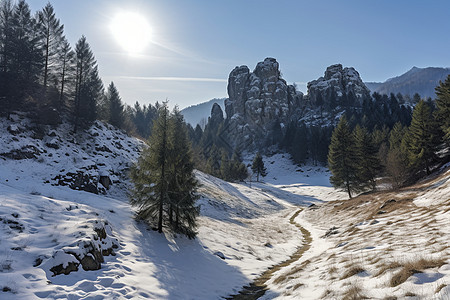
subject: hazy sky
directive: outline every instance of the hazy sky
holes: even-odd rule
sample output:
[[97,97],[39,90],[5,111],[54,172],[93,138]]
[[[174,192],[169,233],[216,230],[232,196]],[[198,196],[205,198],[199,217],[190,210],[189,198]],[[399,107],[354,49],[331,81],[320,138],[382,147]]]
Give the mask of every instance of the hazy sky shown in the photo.
[[[227,97],[227,79],[231,70],[238,65],[247,65],[252,71],[257,62],[272,56],[278,60],[283,77],[289,83],[296,82],[300,90],[306,93],[306,83],[323,75],[327,66],[337,63],[355,67],[364,81],[383,81],[388,78],[402,74],[414,66],[421,67],[433,66],[450,67],[450,1],[407,1],[397,0],[351,1],[247,0],[129,0],[125,1],[107,0],[51,0],[57,16],[65,26],[65,33],[73,46],[84,33],[98,61],[100,74],[106,85],[114,81],[124,102],[131,104],[137,100],[142,103],[151,103],[168,99],[171,105],[178,104],[181,108],[217,97]],[[132,12],[145,18],[151,28],[142,36],[150,42],[140,54],[131,54],[121,44],[128,36],[125,25],[117,23],[116,15],[126,12]],[[40,10],[48,1],[27,0],[33,11]],[[125,35],[120,42],[110,28],[115,21],[115,28],[125,28]]]

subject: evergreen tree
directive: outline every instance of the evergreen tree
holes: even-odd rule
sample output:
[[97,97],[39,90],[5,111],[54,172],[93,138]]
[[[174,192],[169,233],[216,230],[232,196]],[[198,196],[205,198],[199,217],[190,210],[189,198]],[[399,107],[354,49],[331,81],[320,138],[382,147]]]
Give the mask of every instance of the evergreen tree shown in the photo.
[[198,198],[197,192],[198,183],[193,172],[194,168],[192,157],[192,153],[190,144],[188,140],[186,128],[183,117],[177,107],[175,107],[169,121],[169,131],[168,140],[169,144],[168,169],[168,177],[169,215],[169,221],[172,225],[175,232],[184,234],[190,238],[194,238],[196,234],[196,218],[199,213],[199,208],[195,206],[195,202]]
[[261,154],[258,152],[254,158],[253,161],[251,168],[253,172],[257,174],[257,182],[259,182],[259,176],[265,177],[267,175],[267,171],[262,158]]
[[330,146],[329,145],[328,162],[329,168],[332,174],[330,181],[334,187],[344,189],[348,194],[351,199],[352,197],[352,192],[359,190],[357,175],[358,169],[356,163],[357,156],[355,152],[355,142],[347,121],[345,116],[342,116],[337,126],[332,134]]
[[14,30],[13,17],[14,19],[14,9],[11,0],[7,0],[0,2],[0,112],[9,112],[12,105],[14,89],[13,86],[17,81],[14,70],[12,67],[13,58],[14,54],[13,50]]
[[131,196],[130,203],[138,208],[137,214],[141,218],[147,220],[156,220],[158,232],[162,233],[164,207],[168,205],[169,200],[168,189],[169,173],[167,169],[168,165],[169,147],[168,134],[169,136],[169,112],[165,101],[159,111],[159,117],[154,123],[151,136],[149,140],[149,147],[142,152],[137,164],[132,168],[131,175],[131,179],[134,185]]
[[10,1],[4,1],[1,5],[1,23],[0,27],[2,44],[1,63],[3,85],[4,90],[0,92],[4,94],[5,103],[6,109],[20,109],[24,101],[28,96],[35,97],[38,86],[37,81],[42,65],[42,56],[38,46],[38,39],[35,20],[31,16],[31,12],[29,6],[24,0],[20,0],[17,4],[13,6]]
[[433,118],[430,106],[424,100],[420,100],[413,110],[413,114],[411,124],[408,131],[407,140],[407,149],[409,164],[412,170],[416,172],[425,169],[428,175],[430,173],[431,163],[436,159],[436,150],[439,136],[437,133],[437,125]]
[[48,80],[51,75],[56,77],[57,72],[55,69],[58,63],[59,57],[59,52],[60,52],[63,40],[63,35],[64,25],[60,24],[60,20],[56,18],[53,7],[50,3],[46,3],[48,4],[38,13],[39,27],[42,41],[42,46],[44,54],[44,60],[43,83],[44,89],[46,89],[48,84]]
[[387,175],[390,177],[392,186],[394,189],[401,187],[407,179],[408,171],[408,164],[406,146],[406,141],[407,127],[405,127],[398,121],[394,126],[390,133],[389,138],[389,149],[386,155],[386,164],[385,166]]
[[439,86],[436,87],[436,103],[437,109],[435,113],[437,121],[440,123],[441,128],[445,135],[444,136],[448,143],[450,143],[450,74],[444,82],[440,82]]
[[84,36],[82,36],[76,44],[76,79],[73,114],[74,114],[74,132],[77,132],[78,127],[83,123],[89,123],[95,120],[97,115],[97,103],[103,95],[103,85],[98,75],[97,63],[96,62],[93,54]]
[[59,56],[58,60],[59,64],[57,67],[57,72],[58,80],[60,84],[59,89],[59,101],[58,106],[63,108],[64,104],[65,95],[69,94],[67,85],[72,81],[75,69],[74,64],[74,60],[75,54],[71,48],[69,43],[65,37],[62,37],[61,46],[59,52],[58,51]]
[[109,123],[121,129],[124,122],[124,106],[121,99],[118,91],[113,82],[112,81],[108,87],[106,98],[107,112],[107,119]]
[[360,188],[370,187],[371,189],[375,189],[376,185],[375,179],[377,174],[380,170],[380,163],[377,157],[378,150],[376,146],[373,141],[372,137],[366,128],[361,127],[357,125],[354,131],[355,146],[357,167],[357,180],[359,184]]

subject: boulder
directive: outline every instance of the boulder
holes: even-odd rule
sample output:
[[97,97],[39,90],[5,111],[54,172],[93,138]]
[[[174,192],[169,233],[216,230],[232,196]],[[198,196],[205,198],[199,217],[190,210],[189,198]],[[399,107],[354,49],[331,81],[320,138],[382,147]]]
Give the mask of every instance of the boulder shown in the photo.
[[99,183],[103,185],[103,187],[104,187],[109,190],[111,183],[112,183],[110,177],[105,175],[101,175],[99,181]]

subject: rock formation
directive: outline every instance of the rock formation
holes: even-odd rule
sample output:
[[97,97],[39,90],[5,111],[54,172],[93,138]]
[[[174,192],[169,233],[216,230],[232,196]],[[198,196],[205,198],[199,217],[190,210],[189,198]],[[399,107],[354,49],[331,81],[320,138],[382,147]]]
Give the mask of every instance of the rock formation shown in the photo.
[[[302,120],[309,124],[314,124],[316,116],[320,109],[321,125],[325,120],[332,125],[334,121],[334,116],[340,111],[353,106],[359,106],[365,98],[370,98],[370,92],[361,79],[358,72],[352,67],[343,68],[341,64],[332,65],[326,69],[324,76],[308,83],[308,94],[305,96],[292,85],[288,85],[281,76],[278,62],[273,58],[267,58],[262,62],[258,63],[252,73],[247,66],[235,67],[230,73],[228,81],[228,94],[229,98],[225,100],[225,107],[226,117],[223,128],[219,133],[221,139],[226,141],[228,149],[255,150],[266,151],[268,147],[277,143],[281,140],[285,126],[290,122]],[[223,118],[223,112],[218,105],[214,105],[209,122],[218,124]]]
[[364,98],[370,98],[370,91],[363,82],[360,77],[358,72],[352,67],[343,68],[341,64],[335,64],[327,68],[323,77],[312,81],[307,84],[309,101],[312,106],[323,106],[333,108],[339,105],[344,106],[348,104],[351,105],[361,103]]
[[265,146],[267,142],[267,137],[271,135],[276,124],[284,123],[288,121],[303,98],[303,93],[296,91],[295,86],[287,85],[285,80],[281,78],[278,62],[273,58],[266,58],[263,62],[259,62],[252,73],[247,66],[236,67],[229,75],[228,88],[229,99],[225,100],[226,119],[225,126],[225,133],[232,148],[238,147],[242,149],[261,148]]

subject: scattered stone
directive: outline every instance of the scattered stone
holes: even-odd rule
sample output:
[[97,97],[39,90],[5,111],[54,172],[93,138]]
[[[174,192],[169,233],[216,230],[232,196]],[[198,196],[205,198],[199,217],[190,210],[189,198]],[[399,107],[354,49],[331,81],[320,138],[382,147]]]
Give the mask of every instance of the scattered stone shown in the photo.
[[29,159],[33,159],[38,157],[41,153],[38,148],[32,145],[27,145],[29,146],[25,146],[20,149],[16,149],[11,151],[7,153],[1,153],[0,155],[5,157],[8,158],[16,160]]
[[100,175],[99,183],[103,185],[103,187],[104,187],[108,190],[109,190],[111,183],[112,183],[110,178],[108,177],[110,176],[103,175],[101,177]]

